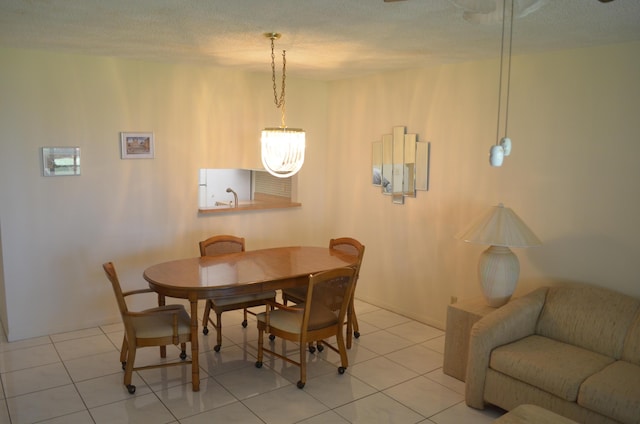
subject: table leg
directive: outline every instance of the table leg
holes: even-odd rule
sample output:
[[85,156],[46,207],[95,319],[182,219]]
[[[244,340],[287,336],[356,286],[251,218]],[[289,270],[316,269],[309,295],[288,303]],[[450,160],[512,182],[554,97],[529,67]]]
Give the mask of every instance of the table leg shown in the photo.
[[198,312],[197,310],[198,300],[197,296],[190,296],[189,299],[191,306],[191,336],[192,358],[192,390],[195,392],[199,391],[200,382],[199,377],[199,367],[198,344]]
[[[165,297],[164,295],[158,294],[158,306],[165,306],[166,302]],[[160,346],[160,357],[162,358],[166,358],[166,346]]]

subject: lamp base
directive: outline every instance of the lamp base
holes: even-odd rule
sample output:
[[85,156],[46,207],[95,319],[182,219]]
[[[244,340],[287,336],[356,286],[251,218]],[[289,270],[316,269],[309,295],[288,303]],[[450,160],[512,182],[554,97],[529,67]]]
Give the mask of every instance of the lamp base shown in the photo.
[[495,246],[491,246],[481,254],[478,266],[478,274],[481,287],[483,294],[488,305],[494,307],[499,307],[507,303],[515,290],[519,275],[519,262],[517,256],[507,247]]

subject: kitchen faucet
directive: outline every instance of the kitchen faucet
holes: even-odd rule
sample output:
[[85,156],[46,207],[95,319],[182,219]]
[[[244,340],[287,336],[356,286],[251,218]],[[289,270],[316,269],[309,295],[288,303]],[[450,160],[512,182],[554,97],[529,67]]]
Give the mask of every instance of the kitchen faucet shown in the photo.
[[238,207],[238,196],[236,192],[230,188],[227,188],[226,191],[228,193],[233,193],[234,197],[234,207]]

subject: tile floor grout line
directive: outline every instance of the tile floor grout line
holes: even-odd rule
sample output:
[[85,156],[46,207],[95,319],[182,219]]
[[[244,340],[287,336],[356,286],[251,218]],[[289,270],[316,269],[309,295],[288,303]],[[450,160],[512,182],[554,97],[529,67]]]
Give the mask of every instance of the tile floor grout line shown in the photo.
[[[409,318],[405,321],[385,328],[381,328],[364,320],[360,323],[365,325],[367,331],[363,335],[364,337],[358,340],[354,340],[354,349],[348,352],[355,352],[357,356],[355,357],[349,354],[350,358],[349,368],[347,372],[351,381],[357,381],[356,386],[360,388],[358,391],[349,389],[349,397],[344,399],[335,396],[331,397],[326,397],[322,396],[318,397],[308,391],[305,392],[307,396],[303,397],[311,402],[317,404],[319,408],[325,409],[324,411],[309,417],[301,418],[295,418],[295,422],[306,421],[321,421],[323,418],[316,418],[323,414],[327,414],[339,417],[346,422],[350,421],[349,415],[344,416],[337,411],[342,408],[348,405],[354,405],[342,411],[346,413],[352,408],[358,408],[358,403],[375,395],[382,395],[386,399],[392,400],[394,405],[398,405],[399,411],[406,411],[399,413],[404,413],[423,418],[424,422],[435,423],[431,418],[442,413],[446,414],[436,422],[441,422],[442,419],[449,419],[457,413],[460,413],[457,409],[461,408],[466,411],[466,407],[464,400],[452,404],[444,403],[440,406],[436,412],[427,417],[416,410],[415,408],[422,409],[421,405],[411,401],[411,396],[403,395],[403,390],[402,385],[419,378],[426,378],[430,382],[436,384],[432,387],[439,387],[442,393],[449,392],[454,393],[458,396],[462,396],[455,381],[449,382],[448,377],[442,378],[442,366],[431,368],[431,365],[436,363],[439,355],[443,356],[442,347],[444,332],[434,327],[416,321]],[[243,380],[234,380],[233,373],[244,369],[243,374],[238,374],[244,378],[251,373],[247,372],[247,367],[252,367],[257,351],[256,342],[253,332],[255,332],[254,325],[251,325],[245,329],[240,329],[240,324],[236,325],[225,327],[231,329],[228,334],[232,339],[226,338],[223,342],[225,347],[219,352],[215,352],[210,348],[205,340],[200,344],[201,348],[208,349],[197,353],[202,357],[201,364],[201,375],[204,379],[210,379],[211,385],[216,384],[216,390],[220,390],[220,394],[224,393],[226,399],[224,404],[216,404],[206,403],[204,396],[206,392],[202,392],[203,397],[199,398],[199,402],[205,402],[202,407],[197,407],[193,409],[175,409],[178,408],[193,407],[191,403],[196,395],[190,393],[186,398],[182,394],[177,403],[184,402],[186,399],[187,404],[176,406],[175,400],[168,398],[165,400],[172,401],[165,404],[162,397],[167,395],[162,393],[166,389],[180,388],[180,390],[188,390],[192,382],[183,383],[179,378],[177,381],[171,380],[172,385],[168,388],[160,384],[149,382],[139,373],[136,372],[137,377],[148,387],[149,393],[153,393],[154,397],[149,399],[155,399],[152,404],[157,404],[158,411],[165,411],[161,413],[166,416],[166,420],[172,419],[171,423],[191,422],[201,420],[198,418],[193,418],[199,415],[212,414],[209,416],[218,416],[225,412],[216,413],[215,411],[226,406],[237,404],[247,410],[247,419],[250,415],[262,423],[268,422],[269,418],[262,413],[265,412],[264,406],[260,406],[260,402],[250,402],[247,400],[282,389],[292,390],[291,387],[295,387],[295,383],[286,377],[292,378],[293,374],[292,368],[286,367],[280,367],[280,363],[274,362],[273,368],[269,368],[269,372],[279,379],[283,379],[281,387],[274,384],[266,384],[256,396],[250,396],[245,399],[239,399],[230,389],[242,383]],[[81,384],[87,381],[96,380],[111,375],[123,373],[119,369],[111,373],[103,374],[110,370],[109,364],[105,363],[101,368],[99,374],[90,372],[84,374],[77,369],[73,368],[80,380],[76,381],[71,377],[72,364],[68,361],[84,358],[89,358],[88,363],[81,366],[84,367],[90,366],[91,361],[91,357],[99,358],[97,355],[104,355],[111,352],[101,352],[86,354],[76,358],[74,357],[66,361],[62,359],[62,354],[66,355],[70,352],[76,352],[68,349],[74,349],[74,345],[67,345],[63,346],[58,344],[88,337],[94,337],[99,336],[106,337],[109,341],[109,346],[113,347],[115,351],[114,355],[119,355],[120,348],[117,344],[118,336],[114,338],[114,334],[123,331],[109,323],[110,327],[98,326],[87,329],[77,330],[85,333],[72,334],[53,337],[62,340],[54,341],[51,335],[47,336],[48,344],[53,345],[55,356],[49,357],[43,356],[37,357],[38,362],[46,362],[51,359],[55,358],[62,363],[66,376],[74,386],[75,394],[81,398],[84,413],[87,414],[87,419],[95,424],[97,422],[91,409],[88,408],[87,402],[91,402],[90,398],[84,398],[80,392],[81,386],[86,393],[86,387]],[[366,376],[376,371],[373,369],[364,367],[362,368],[365,372],[362,376],[368,379],[364,380],[351,373],[356,365],[365,364],[369,361],[382,358],[388,360],[396,366],[402,367],[409,371],[414,375],[401,382],[395,382],[393,378],[388,379],[383,374],[379,375],[382,380],[377,380],[384,384],[377,384],[382,387],[392,382],[389,386],[382,389],[378,389],[366,381],[376,381],[376,377],[372,375],[374,380]],[[315,363],[318,367],[316,373],[311,377],[307,377],[310,384],[314,379],[321,378],[325,378],[331,374],[330,368],[335,367],[337,358],[331,352],[327,351],[323,353],[316,352],[315,355],[309,354],[308,362],[311,367]],[[388,337],[386,341],[378,342],[383,344],[368,344],[386,353],[380,354],[366,347],[367,343],[362,344],[361,341],[374,337],[379,331],[384,331],[388,334],[399,338]],[[123,409],[117,405],[122,402],[127,402],[132,397],[127,397],[119,400],[115,400],[99,407],[106,407],[115,413],[122,414],[116,411]],[[98,382],[89,386],[97,388],[98,392],[110,393],[113,389],[110,382]],[[469,409],[469,413],[465,412],[465,416],[469,417],[467,422],[475,422],[474,418],[477,414],[484,419],[488,420],[493,412],[487,414],[477,413]],[[9,401],[6,395],[5,384],[5,380],[2,378],[1,387],[4,393],[4,402],[7,412],[7,418],[13,422],[9,412]],[[412,367],[421,371],[413,370],[402,361],[402,355],[393,355],[396,353],[409,349],[405,355],[411,360],[407,365],[416,364]],[[421,366],[418,358],[426,353],[417,347],[420,347],[428,350],[429,363],[425,365]],[[35,352],[31,355],[38,355],[42,353],[52,355],[50,349],[43,348],[41,352]],[[239,361],[237,365],[232,366],[227,369],[228,359],[232,361]],[[424,325],[428,329],[426,333],[421,333],[421,327],[414,324]],[[294,345],[290,342],[287,342],[282,345],[286,350]],[[394,388],[394,395],[397,399],[384,392]],[[33,368],[43,365],[50,365],[46,363],[19,369],[21,370]],[[176,417],[184,415],[178,410],[186,411],[190,414],[179,419]],[[77,413],[77,412],[60,415],[57,420],[59,420],[63,417],[72,415]],[[399,344],[408,343],[399,349],[393,340],[400,342]],[[290,349],[291,353],[297,356],[298,352],[297,348]],[[101,348],[108,345],[101,341],[96,345]],[[37,345],[21,347],[20,349],[26,349],[41,345],[38,343]],[[417,341],[415,339],[422,338],[421,334],[427,334],[423,340]],[[55,420],[57,418],[52,416],[43,421]],[[68,385],[66,384],[47,389],[54,389]],[[430,409],[426,409],[422,412],[425,412],[436,409],[430,406]],[[224,348],[231,348],[226,356]],[[72,391],[70,388],[65,390],[71,396]],[[36,393],[43,390],[33,390],[28,393]],[[134,407],[133,414],[141,412]],[[376,308],[372,312],[384,310],[381,308]],[[30,359],[28,363],[23,361],[22,364],[29,363],[36,363]],[[399,318],[389,315],[393,321]],[[394,312],[387,311],[398,316],[403,316]],[[369,406],[373,402],[375,398],[369,400]],[[433,399],[433,405],[435,406],[439,404]],[[358,318],[366,315],[366,313],[361,313]],[[103,356],[99,360],[104,361],[107,359]],[[34,371],[31,375],[36,375],[40,373]],[[378,318],[378,320],[386,315],[381,314]],[[362,397],[360,393],[368,393]],[[17,357],[21,355],[20,354],[12,354]],[[0,359],[4,353],[0,352]],[[158,379],[152,377],[153,382]],[[105,331],[110,328],[114,331]],[[387,352],[388,348],[394,350]],[[250,404],[254,409],[248,408]],[[250,322],[255,325],[255,320]],[[361,404],[366,406],[366,401]],[[24,388],[30,388],[27,384]],[[445,411],[451,411],[448,415]],[[426,367],[431,369],[425,371]],[[0,422],[3,420],[0,415]],[[401,327],[406,325],[406,329]],[[21,362],[15,362],[19,365]],[[35,384],[31,387],[37,387]],[[273,393],[272,396],[278,396]],[[150,352],[149,358],[152,357]],[[206,360],[207,357],[212,359]],[[79,365],[85,361],[81,361]],[[165,414],[168,410],[169,414]],[[439,333],[434,330],[439,330]],[[213,336],[210,333],[209,337]],[[60,372],[61,377],[63,372]],[[219,379],[222,376],[226,377]],[[393,412],[393,409],[388,410]],[[243,355],[241,351],[245,352]],[[240,394],[244,392],[237,392]],[[315,394],[322,394],[320,392]],[[203,364],[206,368],[202,367]],[[199,333],[199,337],[202,337]],[[431,343],[428,345],[424,344]]]

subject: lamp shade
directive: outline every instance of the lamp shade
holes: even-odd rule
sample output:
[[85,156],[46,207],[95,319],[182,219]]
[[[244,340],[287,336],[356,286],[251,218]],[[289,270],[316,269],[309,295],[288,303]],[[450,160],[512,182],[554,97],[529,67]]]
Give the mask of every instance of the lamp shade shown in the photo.
[[465,231],[457,237],[469,243],[508,247],[518,247],[522,248],[527,247],[537,246],[542,244],[540,240],[524,222],[517,216],[513,210],[501,204],[493,207],[476,221]]

